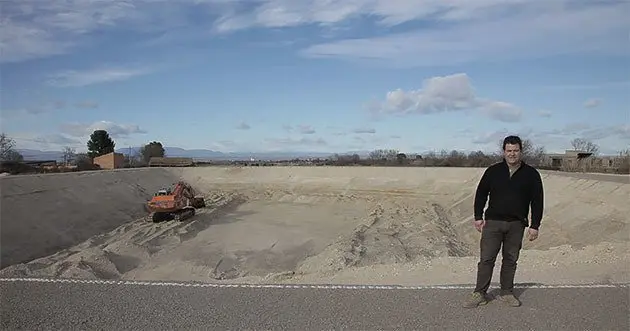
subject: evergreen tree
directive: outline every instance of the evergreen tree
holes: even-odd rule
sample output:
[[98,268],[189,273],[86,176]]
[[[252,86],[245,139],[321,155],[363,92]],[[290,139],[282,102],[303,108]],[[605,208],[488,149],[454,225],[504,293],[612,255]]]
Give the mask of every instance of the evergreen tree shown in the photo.
[[114,152],[115,147],[115,142],[111,138],[106,130],[96,130],[91,134],[90,139],[87,143],[88,151],[87,155],[91,158]]

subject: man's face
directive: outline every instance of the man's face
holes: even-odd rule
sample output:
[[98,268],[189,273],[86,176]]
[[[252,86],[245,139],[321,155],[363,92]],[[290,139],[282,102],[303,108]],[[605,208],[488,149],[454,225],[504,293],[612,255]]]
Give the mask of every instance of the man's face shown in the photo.
[[510,164],[514,165],[520,162],[521,156],[521,151],[518,144],[506,144],[505,147],[504,152],[504,156],[507,162]]

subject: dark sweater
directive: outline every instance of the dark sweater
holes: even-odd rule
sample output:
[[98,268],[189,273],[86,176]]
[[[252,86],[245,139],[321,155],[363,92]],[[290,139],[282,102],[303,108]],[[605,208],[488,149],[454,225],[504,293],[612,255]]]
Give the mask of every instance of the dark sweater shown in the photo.
[[[529,208],[531,203],[532,218],[529,226],[533,229],[538,229],[542,220],[544,199],[542,179],[539,172],[531,166],[523,162],[518,170],[510,177],[509,168],[505,160],[492,165],[486,169],[477,187],[474,204],[474,216],[476,220],[489,220],[520,221],[528,225]],[[489,196],[489,203],[484,216],[484,208]]]

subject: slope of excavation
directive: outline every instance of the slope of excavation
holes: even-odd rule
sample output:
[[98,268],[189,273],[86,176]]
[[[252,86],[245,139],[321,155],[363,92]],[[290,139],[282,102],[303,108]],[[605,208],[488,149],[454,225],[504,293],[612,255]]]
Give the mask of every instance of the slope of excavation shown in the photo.
[[208,208],[201,211],[189,221],[179,222],[174,221],[155,224],[143,219],[121,226],[111,232],[93,237],[78,245],[49,256],[6,268],[0,273],[4,276],[23,277],[35,276],[85,278],[159,280],[219,280],[243,278],[253,280],[294,273],[335,272],[347,268],[379,264],[408,263],[420,258],[431,258],[441,256],[466,256],[471,254],[470,245],[458,239],[444,208],[436,203],[389,197],[384,195],[347,196],[323,193],[319,195],[282,194],[274,196],[260,197],[251,191],[248,195],[235,191],[215,193],[208,197]]
[[[474,280],[480,236],[471,226],[474,189],[481,173],[480,169],[311,167],[226,168],[210,167],[187,169],[149,169],[2,178],[2,263],[1,277],[61,277],[95,279],[167,280],[219,282],[242,282],[428,284],[468,283]],[[578,282],[621,282],[630,281],[630,207],[627,203],[630,185],[620,180],[605,181],[543,173],[545,192],[545,211],[540,238],[534,242],[524,240],[519,274],[528,279],[547,283]],[[199,209],[194,218],[181,222],[151,223],[143,206],[154,191],[182,178],[206,196],[206,208]],[[497,259],[497,273],[501,261]]]

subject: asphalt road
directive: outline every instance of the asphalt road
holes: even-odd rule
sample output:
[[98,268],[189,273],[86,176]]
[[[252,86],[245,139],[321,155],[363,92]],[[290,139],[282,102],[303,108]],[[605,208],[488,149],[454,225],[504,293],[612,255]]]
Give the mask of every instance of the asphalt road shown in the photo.
[[132,329],[295,329],[438,329],[467,330],[471,329],[516,330],[629,330],[629,287],[592,288],[535,288],[517,289],[524,306],[516,308],[507,307],[497,300],[476,309],[460,308],[461,299],[471,290],[465,289],[360,289],[196,287],[113,284],[4,282],[0,283],[1,295],[1,325],[3,329],[109,329],[113,330]]

